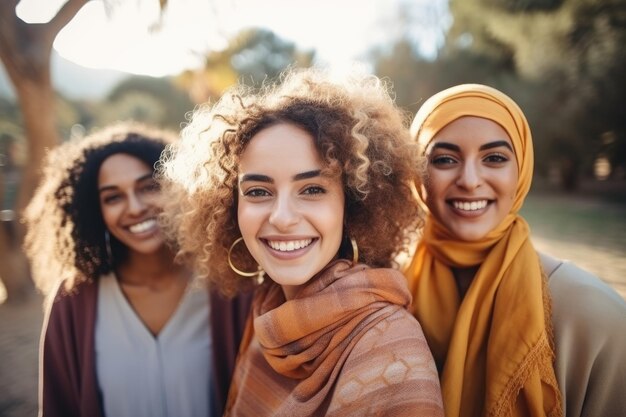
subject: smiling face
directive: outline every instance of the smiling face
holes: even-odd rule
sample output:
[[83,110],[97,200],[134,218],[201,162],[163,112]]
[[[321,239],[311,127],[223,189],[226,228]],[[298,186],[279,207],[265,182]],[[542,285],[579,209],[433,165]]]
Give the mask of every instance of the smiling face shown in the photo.
[[426,203],[434,217],[459,239],[465,241],[475,241],[484,237],[501,223],[512,208],[517,187],[518,177],[518,169],[515,156],[509,136],[499,124],[487,119],[476,117],[462,117],[450,123],[437,133],[430,142],[426,151],[427,161],[427,176],[424,186]]
[[109,232],[128,248],[130,253],[151,254],[160,249],[164,241],[156,220],[159,208],[155,202],[159,192],[158,185],[153,178],[153,171],[142,161],[130,155],[119,153],[106,158],[100,168],[98,178],[99,201],[104,222]]
[[238,223],[247,248],[258,263],[273,280],[282,286],[286,295],[289,299],[297,289],[325,267],[337,254],[342,238],[344,207],[344,193],[340,178],[321,175],[323,165],[310,134],[294,124],[280,123],[261,130],[252,139],[241,156],[239,167]]

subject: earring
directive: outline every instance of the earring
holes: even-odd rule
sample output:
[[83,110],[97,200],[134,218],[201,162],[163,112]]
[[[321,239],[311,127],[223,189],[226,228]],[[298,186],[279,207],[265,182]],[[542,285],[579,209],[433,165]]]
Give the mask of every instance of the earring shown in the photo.
[[112,250],[110,242],[110,235],[108,229],[105,229],[104,234],[105,247],[108,259],[107,259],[111,267],[113,266],[113,257]]
[[257,284],[261,284],[264,280],[265,272],[259,265],[257,271],[251,272],[246,272],[242,271],[235,267],[231,259],[231,254],[234,248],[239,242],[243,241],[243,237],[239,237],[239,238],[235,240],[229,249],[227,258],[230,268],[237,274],[244,277],[256,277]]
[[355,266],[358,263],[359,255],[358,247],[355,238],[350,238],[350,240],[352,247],[353,255],[353,259],[352,261]]

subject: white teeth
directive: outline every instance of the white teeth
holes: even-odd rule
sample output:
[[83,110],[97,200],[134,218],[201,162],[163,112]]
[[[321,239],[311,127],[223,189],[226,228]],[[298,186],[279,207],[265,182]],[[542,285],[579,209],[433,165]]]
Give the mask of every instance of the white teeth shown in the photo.
[[314,239],[302,239],[304,240],[282,241],[267,241],[269,245],[272,249],[284,252],[288,252],[303,248],[311,244]]
[[149,230],[156,226],[156,219],[149,219],[144,221],[130,226],[129,229],[131,233],[141,233]]
[[466,202],[458,201],[453,201],[453,206],[457,209],[467,211],[474,211],[482,209],[486,207],[489,201],[485,200],[481,200],[479,201]]

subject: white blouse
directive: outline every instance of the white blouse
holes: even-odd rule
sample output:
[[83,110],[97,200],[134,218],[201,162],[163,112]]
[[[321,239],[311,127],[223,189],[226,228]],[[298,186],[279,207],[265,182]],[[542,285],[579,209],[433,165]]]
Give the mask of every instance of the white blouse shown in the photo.
[[207,290],[190,284],[173,315],[155,338],[137,315],[123,294],[115,276],[111,274],[100,278],[95,335],[96,372],[106,417],[149,417],[208,416],[210,408],[210,361],[212,346],[209,325],[209,299]]

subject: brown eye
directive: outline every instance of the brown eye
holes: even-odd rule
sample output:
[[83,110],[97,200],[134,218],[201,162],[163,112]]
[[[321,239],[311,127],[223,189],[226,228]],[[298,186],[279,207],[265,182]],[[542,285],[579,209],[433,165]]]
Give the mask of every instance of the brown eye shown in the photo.
[[499,164],[497,163],[502,163],[506,162],[510,159],[509,158],[502,154],[496,153],[498,154],[491,154],[486,157],[483,159],[485,162]]
[[155,193],[160,191],[160,187],[158,183],[154,182],[150,182],[152,183],[148,183],[141,187],[140,191],[143,193]]
[[121,195],[117,194],[110,194],[102,197],[102,202],[105,204],[113,204],[121,200]]
[[323,188],[319,186],[312,186],[308,187],[303,190],[303,194],[311,195],[324,194],[326,193],[326,190]]
[[429,163],[436,166],[440,166],[451,165],[457,162],[452,156],[446,155],[437,155],[439,156],[435,156],[430,159]]
[[263,189],[257,188],[253,188],[248,190],[244,193],[245,196],[254,198],[255,197],[265,197],[270,195],[269,192]]

